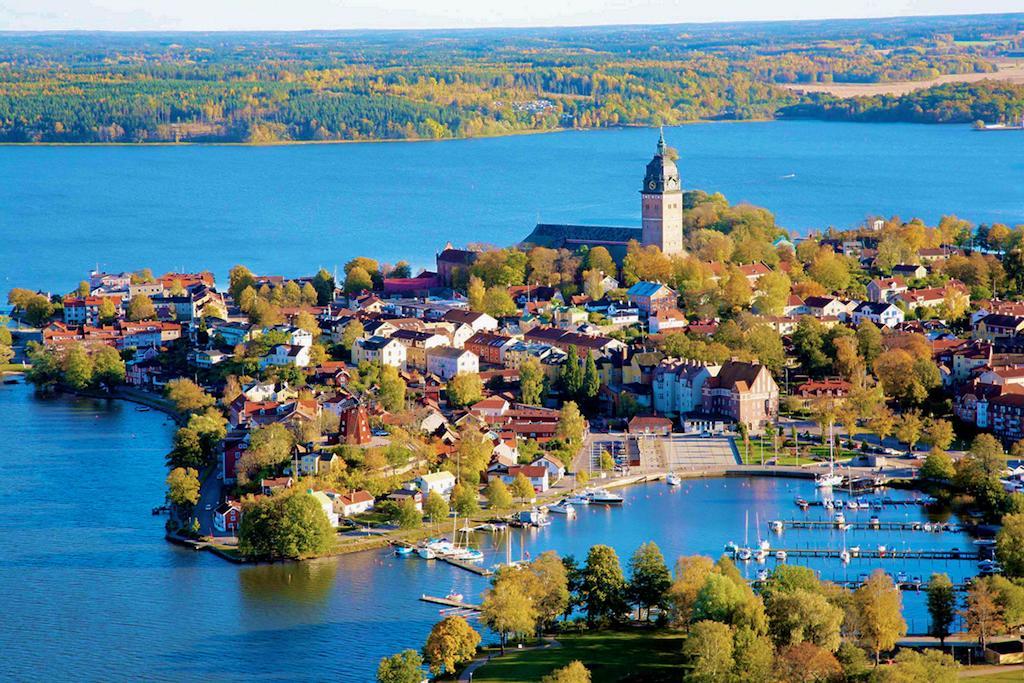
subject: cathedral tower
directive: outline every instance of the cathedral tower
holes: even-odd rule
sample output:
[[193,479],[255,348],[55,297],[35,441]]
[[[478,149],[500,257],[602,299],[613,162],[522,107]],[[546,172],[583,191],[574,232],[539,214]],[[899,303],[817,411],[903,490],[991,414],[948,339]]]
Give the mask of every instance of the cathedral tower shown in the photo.
[[682,192],[680,188],[679,174],[675,163],[666,156],[666,146],[662,132],[659,138],[656,154],[647,165],[643,186],[641,190],[642,206],[642,244],[647,245],[657,245],[666,255],[683,252],[682,237]]

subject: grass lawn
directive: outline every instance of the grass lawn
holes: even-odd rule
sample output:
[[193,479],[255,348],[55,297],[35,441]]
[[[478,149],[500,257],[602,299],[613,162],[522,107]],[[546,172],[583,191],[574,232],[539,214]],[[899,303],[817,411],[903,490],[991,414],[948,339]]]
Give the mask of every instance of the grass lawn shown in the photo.
[[[795,458],[793,454],[793,447],[782,447],[781,442],[778,451],[778,464],[784,466],[801,465],[824,462],[828,461],[828,447],[819,444],[813,445],[802,443],[800,447],[801,455]],[[742,440],[736,439],[736,445],[744,464],[757,465],[761,464],[762,450],[762,441],[757,439],[750,440],[749,455],[745,456]],[[764,459],[766,463],[773,457],[774,449],[772,441],[765,438],[763,442],[764,450]],[[846,449],[836,449],[836,462],[850,458],[860,453]],[[809,448],[810,456],[806,454]]]
[[962,669],[960,677],[962,680],[969,681],[976,683],[1007,683],[1011,682],[1018,683],[1024,679],[1024,672],[1019,669],[976,676],[968,676],[962,675],[970,669]]
[[683,633],[663,630],[628,629],[577,634],[566,634],[556,637],[561,647],[519,651],[509,650],[505,656],[498,656],[475,672],[473,679],[475,683],[539,681],[544,675],[575,660],[581,660],[592,673],[592,683],[612,683],[620,681],[679,681],[681,674]]

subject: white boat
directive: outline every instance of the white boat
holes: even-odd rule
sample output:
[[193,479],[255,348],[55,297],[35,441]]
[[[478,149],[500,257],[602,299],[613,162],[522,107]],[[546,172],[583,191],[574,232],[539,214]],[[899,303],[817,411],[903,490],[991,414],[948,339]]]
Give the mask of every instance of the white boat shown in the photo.
[[756,551],[755,558],[758,563],[764,563],[769,555],[769,551],[763,548],[761,548]]
[[666,481],[667,485],[671,486],[676,487],[681,485],[681,478],[677,475],[673,473],[669,473],[666,477]]
[[768,539],[765,539],[761,540],[759,545],[762,550],[769,551],[771,546],[769,541]]
[[775,520],[771,522],[770,526],[773,531],[778,534],[782,533],[784,529],[784,522],[781,520]]
[[737,553],[737,558],[742,561],[746,562],[751,560],[752,556],[752,551],[748,548],[740,548]]
[[767,581],[769,577],[769,573],[767,569],[760,569],[757,574],[757,581]]
[[455,602],[459,602],[459,603],[463,602],[464,598],[463,594],[453,591],[445,596],[446,599]]
[[834,448],[834,437],[832,429],[832,425],[830,425],[829,432],[829,443],[830,463],[829,472],[820,474],[815,477],[815,483],[818,488],[830,488],[840,486],[843,482],[843,477],[835,471]]
[[861,549],[860,546],[851,546],[849,550],[850,553],[852,557],[859,557]]
[[576,510],[570,502],[564,500],[556,504],[549,506],[548,511],[555,514],[562,514],[571,518],[576,516]]
[[590,494],[589,498],[592,504],[603,504],[607,505],[622,504],[624,501],[623,497],[619,495],[602,489],[598,489]]
[[887,547],[884,545],[880,545],[877,547],[877,551],[880,557],[884,557],[887,551]]
[[725,544],[724,548],[725,552],[733,556],[737,555],[739,550],[739,546],[734,542],[730,541]]
[[574,495],[567,498],[566,501],[568,504],[577,505],[589,505],[590,501],[586,495]]
[[899,571],[896,577],[896,581],[899,585],[907,582],[909,578],[905,571]]
[[424,546],[417,549],[417,554],[422,558],[426,560],[432,560],[437,557],[436,552],[431,548],[427,546]]
[[846,550],[842,550],[839,555],[840,560],[844,563],[850,562],[851,558],[850,552]]
[[841,512],[837,512],[834,516],[834,521],[837,526],[845,526],[846,522],[845,515]]
[[779,561],[786,561],[787,557],[787,554],[785,550],[778,550],[775,554],[776,559]]

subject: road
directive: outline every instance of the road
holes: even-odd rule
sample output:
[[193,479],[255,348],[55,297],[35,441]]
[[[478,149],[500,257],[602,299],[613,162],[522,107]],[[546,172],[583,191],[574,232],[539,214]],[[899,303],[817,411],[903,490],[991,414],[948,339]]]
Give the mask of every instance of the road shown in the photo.
[[195,509],[195,516],[200,520],[200,534],[208,536],[225,536],[230,537],[231,533],[220,532],[215,529],[213,523],[213,512],[221,501],[222,483],[217,477],[219,470],[215,465],[206,469],[200,488],[200,498]]

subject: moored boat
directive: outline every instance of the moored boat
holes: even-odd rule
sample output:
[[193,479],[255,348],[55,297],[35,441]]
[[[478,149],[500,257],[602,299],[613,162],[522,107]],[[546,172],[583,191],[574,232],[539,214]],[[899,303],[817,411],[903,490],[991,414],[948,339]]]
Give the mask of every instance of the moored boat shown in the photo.
[[623,497],[619,495],[603,489],[598,489],[591,493],[589,497],[592,504],[603,504],[607,505],[622,504],[624,501]]
[[548,507],[548,511],[555,514],[561,514],[571,518],[576,516],[576,510],[571,503],[569,503],[566,499]]
[[681,485],[681,478],[674,473],[669,473],[666,477],[666,481],[667,485],[671,486],[676,487]]

